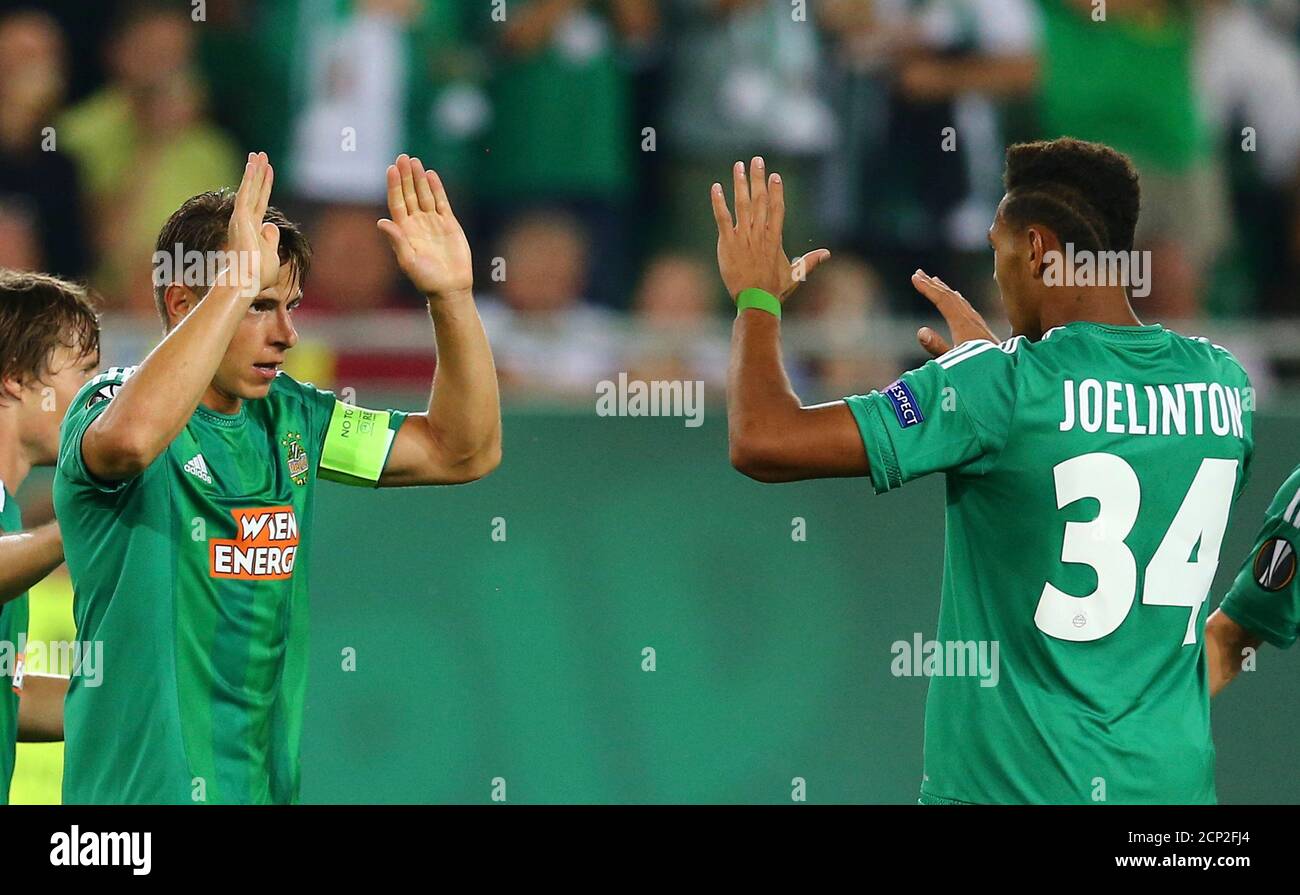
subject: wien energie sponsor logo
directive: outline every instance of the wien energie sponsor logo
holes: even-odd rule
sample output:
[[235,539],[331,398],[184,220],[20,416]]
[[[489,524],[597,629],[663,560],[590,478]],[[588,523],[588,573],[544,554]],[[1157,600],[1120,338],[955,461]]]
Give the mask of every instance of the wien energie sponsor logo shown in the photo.
[[299,528],[293,508],[290,505],[232,510],[238,534],[234,539],[213,538],[209,541],[210,577],[226,579],[259,580],[280,580],[290,578],[293,571],[299,539]]

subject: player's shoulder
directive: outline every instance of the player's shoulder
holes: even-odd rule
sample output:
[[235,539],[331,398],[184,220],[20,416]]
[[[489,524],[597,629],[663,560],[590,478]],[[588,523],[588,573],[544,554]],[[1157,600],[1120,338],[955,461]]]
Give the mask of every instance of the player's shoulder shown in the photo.
[[268,394],[268,398],[282,402],[308,404],[318,400],[320,396],[333,394],[321,390],[312,383],[298,380],[285,371],[281,370],[272,382],[271,388]]
[[336,397],[333,392],[323,390],[308,382],[299,381],[286,372],[280,371],[273,381],[265,403],[267,411],[274,416],[291,415],[310,416],[322,410],[327,411],[333,407]]
[[91,378],[80,389],[70,406],[70,411],[92,407],[100,403],[111,401],[123,384],[138,370],[138,365],[111,367]]
[[1240,367],[1240,363],[1229,349],[1212,341],[1207,337],[1199,335],[1184,334],[1171,329],[1166,329],[1172,338],[1192,350],[1198,351],[1221,362],[1228,363]]
[[[1221,376],[1226,373],[1248,379],[1248,375],[1244,368],[1230,350],[1203,336],[1183,334],[1163,326],[1158,325],[1144,328],[1151,331],[1143,334],[1151,346],[1164,346],[1183,353],[1186,363],[1203,363],[1215,369]],[[1050,355],[1055,352],[1069,352],[1088,343],[1093,328],[1063,325],[1047,330],[1038,341],[1031,343],[1029,351],[1034,354]]]
[[1269,516],[1280,516],[1300,528],[1300,466],[1297,466],[1281,486],[1277,492],[1269,508]]
[[1238,376],[1244,380],[1249,380],[1249,375],[1241,363],[1230,350],[1204,336],[1183,334],[1172,330],[1166,329],[1173,341],[1190,354],[1202,358],[1208,363],[1227,373]]
[[930,362],[951,376],[964,376],[998,375],[1014,372],[1024,348],[1029,344],[1023,335],[1000,342],[986,339],[968,340]]

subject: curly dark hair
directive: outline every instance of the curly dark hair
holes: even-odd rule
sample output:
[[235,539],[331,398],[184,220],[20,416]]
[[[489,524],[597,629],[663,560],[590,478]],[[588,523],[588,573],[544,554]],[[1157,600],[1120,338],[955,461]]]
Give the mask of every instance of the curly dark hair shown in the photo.
[[1050,228],[1063,243],[1070,242],[1088,251],[1132,251],[1140,204],[1139,174],[1129,157],[1104,144],[1070,138],[1015,144],[1007,149],[1004,183],[1007,194],[1004,218],[1018,228],[1037,222]]

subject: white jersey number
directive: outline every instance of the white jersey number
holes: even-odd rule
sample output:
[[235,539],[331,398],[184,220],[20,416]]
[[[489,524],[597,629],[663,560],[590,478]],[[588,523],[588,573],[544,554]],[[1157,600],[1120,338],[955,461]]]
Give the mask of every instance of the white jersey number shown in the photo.
[[[1062,462],[1053,469],[1059,509],[1088,497],[1100,502],[1098,517],[1088,522],[1066,522],[1061,562],[1086,564],[1095,570],[1098,583],[1093,593],[1082,598],[1064,593],[1049,582],[1044,587],[1034,616],[1036,627],[1054,638],[1078,642],[1095,641],[1115,632],[1129,614],[1137,592],[1137,567],[1134,555],[1125,542],[1136,522],[1141,502],[1141,487],[1135,471],[1125,460],[1112,454],[1090,453]],[[1204,459],[1170,526],[1145,571],[1143,582],[1143,604],[1187,607],[1190,611],[1183,645],[1196,643],[1195,623],[1218,566],[1220,550],[1236,485],[1237,460],[1210,458]]]

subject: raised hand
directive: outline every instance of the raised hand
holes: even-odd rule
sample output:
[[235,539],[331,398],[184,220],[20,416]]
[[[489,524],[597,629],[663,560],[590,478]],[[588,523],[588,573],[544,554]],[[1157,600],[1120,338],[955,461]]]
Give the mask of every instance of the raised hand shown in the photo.
[[733,169],[734,193],[736,211],[734,224],[720,183],[712,186],[711,199],[719,234],[717,251],[720,272],[725,285],[733,300],[746,288],[761,288],[784,301],[815,267],[831,256],[827,249],[816,249],[791,263],[782,245],[785,208],[783,183],[778,173],[766,176],[763,158],[754,157],[748,179],[743,162],[737,162]]
[[940,279],[932,277],[919,269],[911,276],[914,287],[934,305],[948,324],[952,338],[951,344],[931,327],[922,327],[917,334],[918,341],[924,349],[934,357],[938,357],[948,352],[952,347],[974,339],[986,339],[995,342],[999,341],[984,319],[962,295],[950,287]]
[[251,299],[278,281],[280,262],[278,254],[279,230],[274,224],[264,223],[273,181],[273,170],[265,152],[249,153],[244,173],[236,195],[227,234],[227,250],[234,253],[234,265],[218,275],[217,284],[237,286],[240,296]]
[[454,215],[441,180],[433,170],[426,171],[418,158],[413,159],[403,153],[387,170],[387,195],[391,219],[378,220],[378,226],[389,239],[400,267],[413,284],[431,299],[467,292],[472,289],[473,281],[471,251],[463,230]]

